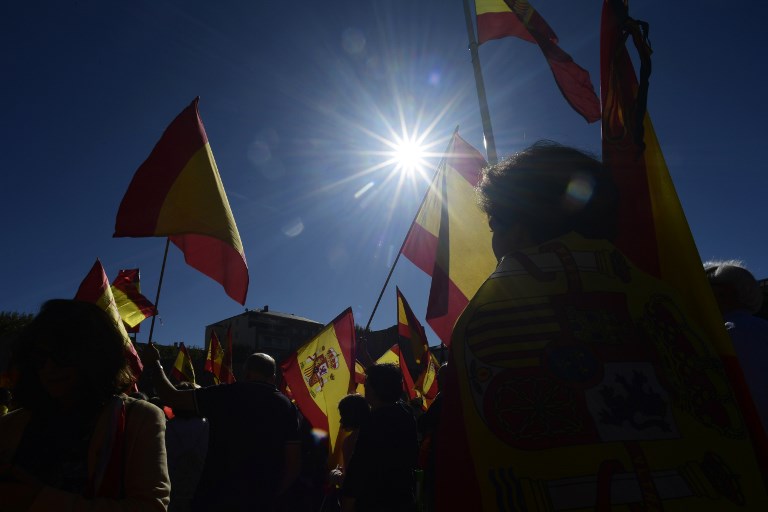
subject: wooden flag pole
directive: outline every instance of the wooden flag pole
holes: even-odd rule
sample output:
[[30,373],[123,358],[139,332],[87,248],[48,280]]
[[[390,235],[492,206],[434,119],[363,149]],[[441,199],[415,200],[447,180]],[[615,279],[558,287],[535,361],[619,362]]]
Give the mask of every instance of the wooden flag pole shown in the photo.
[[488,163],[492,165],[496,164],[498,160],[489,111],[482,72],[479,58],[478,47],[473,26],[471,12],[469,5],[469,0],[463,0],[464,11],[469,43],[469,48],[474,71],[475,82],[483,128],[485,147],[487,155]]
[[447,156],[451,150],[453,145],[454,139],[458,132],[459,126],[457,125],[452,135],[448,146],[440,161],[437,166],[437,169],[423,197],[419,208],[409,229],[404,238],[395,260],[392,265],[367,323],[365,327],[365,331],[369,331],[370,325],[379,305],[391,277],[402,253],[402,251],[413,229],[415,222],[422,210],[429,192],[433,187],[445,163]]
[[[170,238],[167,236],[166,241],[164,255],[161,270],[155,301],[155,308],[158,308],[160,295],[164,274],[167,258],[168,251],[170,242]],[[157,315],[153,315],[150,330],[148,343],[151,344],[153,340],[153,333],[155,324],[155,320]],[[159,315],[159,308],[158,313]]]

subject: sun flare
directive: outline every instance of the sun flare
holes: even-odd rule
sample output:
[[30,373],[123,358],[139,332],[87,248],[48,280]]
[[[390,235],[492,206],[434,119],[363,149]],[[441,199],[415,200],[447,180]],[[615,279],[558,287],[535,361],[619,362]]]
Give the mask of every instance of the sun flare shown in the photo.
[[396,163],[395,169],[409,176],[413,175],[417,172],[421,171],[427,163],[425,159],[426,155],[425,149],[416,141],[407,137],[396,142],[393,149],[393,157]]

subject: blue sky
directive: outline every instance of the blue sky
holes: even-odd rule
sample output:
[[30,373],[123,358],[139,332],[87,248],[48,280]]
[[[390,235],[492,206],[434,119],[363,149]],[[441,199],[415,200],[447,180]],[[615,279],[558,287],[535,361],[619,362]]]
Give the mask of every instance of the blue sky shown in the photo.
[[[0,67],[2,74],[0,209],[5,231],[0,250],[0,311],[34,312],[48,298],[71,297],[98,256],[112,279],[120,268],[141,268],[144,294],[154,299],[162,260],[164,239],[112,239],[115,213],[132,176],[170,122],[196,96],[201,96],[200,110],[243,242],[252,277],[246,307],[264,307],[327,322],[351,305],[357,323],[365,325],[438,159],[431,156],[424,177],[401,175],[383,153],[394,134],[428,132],[425,141],[438,153],[457,124],[464,139],[481,149],[482,137],[461,0],[254,1],[62,1],[4,3],[0,9]],[[631,15],[649,22],[654,55],[648,108],[702,258],[742,258],[759,278],[768,277],[764,231],[768,102],[764,98],[767,5],[761,2],[736,1],[725,12],[720,1],[686,3],[651,0],[631,2]],[[563,100],[537,47],[509,37],[482,45],[480,52],[498,151],[504,156],[544,137],[600,153],[600,126],[587,124]],[[171,246],[154,337],[160,342],[204,346],[204,326],[244,311],[215,282],[184,264],[181,252]],[[531,2],[559,35],[561,46],[588,70],[599,87],[599,0],[544,0]],[[423,320],[429,283],[408,261],[401,259],[371,326],[377,330],[395,323],[395,284]],[[138,339],[147,340],[148,321]]]

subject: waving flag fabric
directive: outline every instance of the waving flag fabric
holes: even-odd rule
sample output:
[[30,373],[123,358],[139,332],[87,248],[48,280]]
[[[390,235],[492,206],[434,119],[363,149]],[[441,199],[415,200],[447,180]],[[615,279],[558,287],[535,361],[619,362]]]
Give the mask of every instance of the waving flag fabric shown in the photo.
[[390,364],[399,365],[400,357],[400,351],[398,345],[393,345],[376,360],[376,364]]
[[420,364],[425,356],[428,352],[428,347],[427,338],[423,327],[417,319],[399,288],[396,287],[398,331],[399,336],[410,346],[410,351],[416,363]]
[[431,405],[439,391],[437,379],[437,373],[441,365],[433,353],[428,352],[428,358],[426,356],[422,365],[422,370],[413,386],[423,398],[422,408],[426,411]]
[[[718,447],[732,460],[742,454],[745,466],[736,472],[744,475],[744,483],[755,475],[747,463],[751,458],[741,451],[754,452],[764,474],[768,474],[768,441],[750,394],[740,366],[703,270],[701,260],[658,142],[646,105],[651,64],[650,59],[651,50],[647,41],[647,26],[629,17],[626,3],[615,0],[604,0],[601,27],[601,85],[603,108],[603,158],[619,188],[620,196],[626,198],[619,216],[619,237],[615,244],[645,272],[658,277],[679,291],[686,311],[692,322],[701,326],[711,347],[722,360],[746,427],[752,437],[753,449],[745,439],[740,447]],[[628,38],[635,43],[640,59],[640,78],[639,82],[624,42]],[[760,485],[761,491],[757,494],[764,497],[764,491]]]
[[124,336],[124,341],[126,352],[126,356],[134,376],[138,379],[143,370],[143,365],[137,352],[126,331],[116,305],[112,290],[103,267],[98,258],[81,284],[74,299],[77,300],[94,303],[106,311],[115,322],[117,327]]
[[298,407],[314,428],[328,432],[330,444],[329,458],[334,459],[340,433],[340,418],[338,410],[338,401],[355,389],[355,335],[353,314],[351,308],[346,310],[321,330],[319,334],[301,347],[281,365],[285,380]]
[[170,237],[171,241],[181,249],[188,264],[220,283],[229,296],[241,304],[245,303],[249,281],[247,265],[240,237],[198,110],[198,99],[195,99],[168,127],[147,159],[136,172],[121,203],[117,216],[114,237]]
[[[398,333],[400,338],[400,345],[405,348],[394,347],[390,350],[398,348],[399,362],[408,394],[411,399],[421,397],[425,398],[422,405],[426,410],[437,393],[436,376],[436,359],[430,351],[425,331],[423,327],[414,314],[401,291],[397,288]],[[404,352],[410,353],[418,369],[417,377],[414,381]]]
[[429,301],[426,317],[427,322],[446,345],[450,344],[451,331],[456,320],[472,296],[495,267],[496,262],[491,251],[491,237],[487,219],[477,206],[474,188],[478,181],[480,170],[487,164],[481,154],[459,136],[455,134],[446,152],[446,157],[439,168],[403,246],[402,253],[418,267],[432,277]]
[[214,379],[214,384],[219,384],[221,381],[221,369],[224,357],[224,351],[222,348],[215,331],[212,331],[207,353],[204,369],[212,374]]
[[157,314],[157,310],[154,305],[140,292],[140,274],[139,269],[128,269],[126,270],[120,270],[117,276],[112,283],[111,287],[119,314],[126,326],[127,332],[138,332],[139,323],[147,318]]
[[[536,246],[521,248],[505,257],[471,300],[454,329],[436,449],[436,510],[593,510],[735,511],[768,509],[768,498],[760,465],[763,453],[733,371],[738,368],[673,186],[644,106],[650,56],[640,24],[628,18],[624,1],[605,0],[601,36],[603,111],[603,157],[621,191],[617,239],[586,238],[572,231]],[[639,48],[642,78],[638,84],[624,45],[629,35]]]
[[171,375],[180,382],[183,381],[189,382],[193,384],[195,383],[195,376],[192,361],[187,349],[182,341],[179,345],[179,351],[173,367],[171,371]]
[[476,14],[479,45],[489,40],[512,36],[517,37],[538,45],[547,60],[556,82],[564,97],[572,107],[590,123],[600,119],[600,104],[595,92],[588,72],[576,64],[571,57],[558,46],[558,38],[552,29],[527,0],[476,0]]

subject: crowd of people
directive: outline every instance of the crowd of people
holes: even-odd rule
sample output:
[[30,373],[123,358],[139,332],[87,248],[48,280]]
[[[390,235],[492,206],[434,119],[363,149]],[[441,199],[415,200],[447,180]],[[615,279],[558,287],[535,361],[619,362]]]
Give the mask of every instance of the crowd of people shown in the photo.
[[[688,464],[700,454],[710,471],[720,442],[736,451],[760,445],[759,434],[744,428],[740,415],[748,413],[723,381],[729,378],[676,302],[676,292],[640,271],[613,246],[619,197],[604,166],[591,156],[553,143],[539,143],[484,171],[479,188],[480,206],[488,215],[498,266],[455,324],[449,361],[438,373],[440,393],[424,414],[403,401],[403,378],[397,365],[377,364],[366,368],[365,395],[350,394],[338,403],[344,437],[341,461],[328,468],[328,452],[299,410],[276,386],[276,363],[268,354],[256,353],[246,359],[240,381],[205,388],[171,384],[152,345],[141,355],[157,395],[150,400],[129,396],[135,382],[124,356],[124,339],[111,318],[96,305],[72,300],[49,300],[19,337],[14,360],[18,377],[9,411],[0,418],[0,511],[47,510],[97,510],[368,511],[537,510],[536,504],[547,503],[548,510],[571,508],[598,509],[602,505],[694,500],[695,505],[713,510],[730,503],[747,507],[766,501],[763,476],[747,477],[766,469],[760,452],[736,468],[738,492],[713,484],[718,501],[707,502],[678,481],[640,492],[643,476],[663,463]],[[751,273],[738,261],[706,262],[704,269],[738,358],[751,402],[763,425],[768,425],[768,322],[757,317],[763,295]],[[544,389],[565,399],[564,407],[550,411],[543,404],[519,405],[529,388]],[[550,474],[587,490],[578,492],[543,481]],[[610,492],[611,474],[630,474],[622,491]],[[575,181],[589,187],[589,194],[569,194]]]

